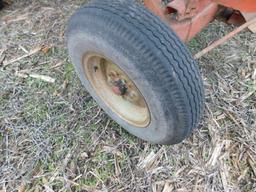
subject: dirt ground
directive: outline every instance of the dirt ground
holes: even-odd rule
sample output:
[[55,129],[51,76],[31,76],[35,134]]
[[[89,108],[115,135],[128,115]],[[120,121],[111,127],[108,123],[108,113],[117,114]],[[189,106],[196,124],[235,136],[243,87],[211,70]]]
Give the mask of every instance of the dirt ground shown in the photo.
[[[65,39],[65,29],[69,18],[75,10],[87,1],[81,0],[36,0],[20,1],[16,0],[7,8],[0,12],[0,167],[0,191],[23,191],[86,191],[90,192],[103,191],[143,191],[164,192],[175,191],[180,192],[249,191],[256,191],[256,35],[246,30],[199,60],[199,64],[203,75],[206,92],[206,104],[205,115],[198,129],[186,140],[181,144],[173,146],[152,145],[134,137],[126,132],[114,122],[101,110],[82,86],[76,75],[68,57]],[[215,21],[187,45],[195,53],[215,40],[234,28],[219,21]]]

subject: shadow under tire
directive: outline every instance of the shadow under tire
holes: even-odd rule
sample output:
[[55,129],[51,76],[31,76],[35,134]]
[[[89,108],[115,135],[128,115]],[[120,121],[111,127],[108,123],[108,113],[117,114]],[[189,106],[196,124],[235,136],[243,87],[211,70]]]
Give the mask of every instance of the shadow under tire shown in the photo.
[[[160,144],[175,144],[184,140],[198,124],[203,112],[204,106],[204,93],[202,79],[197,65],[186,47],[174,32],[162,21],[143,6],[131,0],[118,0],[114,1],[110,0],[93,0],[78,10],[70,19],[67,31],[68,41],[68,47],[71,60],[82,83],[88,91],[109,116],[129,132],[134,135],[144,140]],[[123,110],[127,108],[127,112]]]

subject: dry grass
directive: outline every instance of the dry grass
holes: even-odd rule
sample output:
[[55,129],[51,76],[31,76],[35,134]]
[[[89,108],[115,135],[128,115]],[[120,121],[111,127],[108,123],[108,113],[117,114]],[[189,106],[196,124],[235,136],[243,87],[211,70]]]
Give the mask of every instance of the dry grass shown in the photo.
[[[205,82],[207,104],[204,118],[199,129],[188,139],[181,144],[173,146],[163,146],[151,145],[128,134],[106,116],[83,88],[80,83],[68,59],[64,33],[68,18],[84,1],[80,0],[68,1],[31,0],[27,1],[20,1],[16,0],[10,7],[0,12],[0,64],[0,131],[0,191],[89,191],[158,191],[162,192],[175,191],[256,191],[256,47],[256,34],[245,31],[200,60],[199,62]],[[232,27],[215,21],[196,38],[189,43],[190,50],[195,53],[217,38],[230,31]]]

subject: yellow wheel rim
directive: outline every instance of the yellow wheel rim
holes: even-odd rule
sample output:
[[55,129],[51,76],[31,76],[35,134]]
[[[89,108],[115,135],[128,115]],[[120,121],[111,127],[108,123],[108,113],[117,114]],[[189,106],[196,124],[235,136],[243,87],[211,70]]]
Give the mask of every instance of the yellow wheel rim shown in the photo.
[[148,126],[150,122],[150,115],[147,103],[137,87],[124,71],[120,69],[117,65],[108,59],[103,56],[96,54],[91,53],[85,55],[83,61],[83,65],[85,74],[87,78],[97,94],[105,103],[108,107],[120,117],[127,122],[132,125],[140,128],[144,128]]

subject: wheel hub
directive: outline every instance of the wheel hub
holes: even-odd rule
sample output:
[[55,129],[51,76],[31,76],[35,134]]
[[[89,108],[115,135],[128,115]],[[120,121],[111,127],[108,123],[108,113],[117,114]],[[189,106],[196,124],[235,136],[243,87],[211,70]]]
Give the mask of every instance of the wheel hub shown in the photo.
[[84,69],[86,75],[92,86],[96,92],[108,107],[120,117],[127,122],[137,127],[143,128],[148,126],[150,122],[150,115],[148,107],[144,98],[132,80],[128,76],[128,75],[121,70],[118,66],[103,56],[96,54],[86,54],[83,61]]

